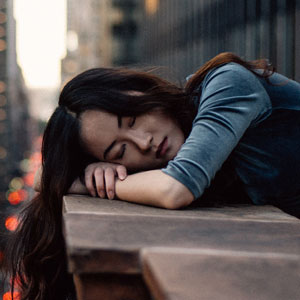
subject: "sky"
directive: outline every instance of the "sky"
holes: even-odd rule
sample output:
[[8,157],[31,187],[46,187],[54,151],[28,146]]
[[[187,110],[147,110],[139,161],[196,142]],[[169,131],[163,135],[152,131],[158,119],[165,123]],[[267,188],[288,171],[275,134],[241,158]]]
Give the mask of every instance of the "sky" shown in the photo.
[[23,71],[26,83],[29,88],[52,88],[60,85],[60,61],[65,55],[66,18],[66,0],[14,0],[14,13],[17,23],[17,56],[18,62]]

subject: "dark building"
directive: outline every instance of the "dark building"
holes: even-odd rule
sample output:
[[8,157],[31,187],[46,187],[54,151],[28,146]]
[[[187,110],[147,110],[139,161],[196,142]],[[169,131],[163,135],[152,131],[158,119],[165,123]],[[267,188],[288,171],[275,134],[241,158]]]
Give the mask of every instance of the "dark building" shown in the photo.
[[[0,232],[6,231],[5,223],[6,217],[13,213],[14,208],[7,199],[9,192],[9,185],[12,179],[21,176],[20,161],[24,158],[24,154],[29,150],[30,143],[28,138],[29,128],[28,101],[21,71],[16,62],[15,29],[15,21],[13,15],[13,1],[0,0],[0,210],[1,214],[0,223]],[[0,252],[2,248],[2,240],[0,240]]]
[[111,28],[112,36],[114,40],[118,42],[119,48],[113,56],[112,60],[112,64],[117,65],[128,65],[135,64],[139,61],[140,55],[140,50],[138,42],[140,22],[141,9],[143,6],[143,2],[136,0],[112,0],[112,6],[119,10],[120,10],[122,16],[119,20],[112,23]]
[[167,66],[181,78],[195,71],[200,65],[220,52],[228,51],[236,53],[246,59],[268,58],[276,66],[278,71],[300,81],[300,0],[168,0],[144,0],[145,7],[141,31],[142,61],[152,65]]
[[89,68],[98,67],[105,67],[113,65],[130,65],[138,63],[140,59],[141,53],[139,45],[139,29],[141,22],[142,10],[144,6],[142,0],[109,0],[105,1],[95,0],[88,0],[84,1],[78,0],[67,0],[67,49],[66,56],[62,61],[62,83],[64,83],[72,77],[81,72]]

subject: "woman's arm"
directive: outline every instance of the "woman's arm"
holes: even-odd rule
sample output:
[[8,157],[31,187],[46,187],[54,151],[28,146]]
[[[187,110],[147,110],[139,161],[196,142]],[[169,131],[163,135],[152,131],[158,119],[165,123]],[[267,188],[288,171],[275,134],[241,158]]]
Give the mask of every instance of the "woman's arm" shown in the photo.
[[117,179],[115,188],[116,194],[119,199],[131,202],[139,203],[139,204],[155,206],[170,209],[177,209],[189,205],[194,199],[194,197],[190,191],[181,183],[170,176],[164,173],[160,170],[152,170],[148,171],[129,175],[124,181],[118,180]]
[[255,126],[269,115],[271,108],[271,103],[267,93],[257,76],[238,64],[227,64],[212,71],[206,77],[202,83],[201,88],[201,95],[197,115],[194,121],[192,130],[189,136],[173,160],[169,162],[166,168],[162,169],[163,172],[184,184],[192,193],[196,199],[202,196],[203,193],[210,184],[216,173],[234,150],[249,127]]
[[[126,179],[121,180],[114,177],[113,184],[106,185],[106,190],[104,195],[100,195],[97,188],[97,193],[101,198],[105,198],[105,194],[106,194],[109,199],[118,198],[118,199],[145,205],[150,205],[170,209],[177,209],[188,205],[192,202],[194,198],[192,194],[183,184],[159,170],[153,170],[149,171],[143,172],[127,176]],[[96,197],[96,191],[94,187],[88,189],[78,178],[73,183],[68,192],[72,194],[90,194]],[[102,163],[98,163],[99,167],[101,168]]]

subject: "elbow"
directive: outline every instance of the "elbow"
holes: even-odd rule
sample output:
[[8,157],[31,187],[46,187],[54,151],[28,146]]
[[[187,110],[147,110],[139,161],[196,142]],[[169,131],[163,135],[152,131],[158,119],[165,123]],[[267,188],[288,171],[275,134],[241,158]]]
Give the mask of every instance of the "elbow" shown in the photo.
[[181,209],[189,205],[192,201],[187,201],[184,199],[180,199],[177,198],[173,199],[169,199],[165,201],[164,202],[164,206],[163,208],[170,210],[176,210]]
[[184,186],[180,183],[181,186],[174,188],[174,186],[169,189],[166,190],[163,196],[163,208],[171,210],[174,210],[181,209],[189,205],[193,202],[194,198],[193,194]]

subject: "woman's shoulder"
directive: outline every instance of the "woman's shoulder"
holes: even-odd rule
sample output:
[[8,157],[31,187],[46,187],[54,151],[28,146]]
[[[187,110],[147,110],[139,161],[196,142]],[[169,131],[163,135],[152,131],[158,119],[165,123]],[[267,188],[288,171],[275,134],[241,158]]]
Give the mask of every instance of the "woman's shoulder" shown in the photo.
[[231,62],[229,63],[223,64],[219,66],[214,68],[208,72],[203,81],[204,84],[208,82],[213,79],[219,79],[223,81],[224,80],[231,82],[235,82],[248,81],[258,81],[258,79],[253,72],[249,71],[247,68],[237,63]]
[[230,93],[232,94],[243,95],[247,94],[248,95],[254,94],[259,95],[264,98],[268,98],[265,88],[256,74],[240,64],[231,62],[232,63],[227,63],[214,68],[207,73],[203,80],[198,89],[202,94],[208,92],[209,94],[213,93],[217,91],[223,91],[223,94]]

